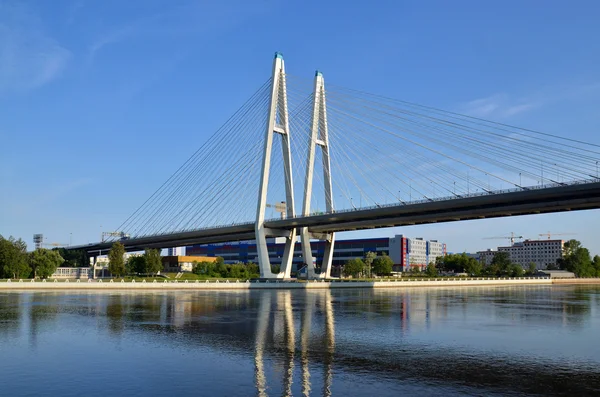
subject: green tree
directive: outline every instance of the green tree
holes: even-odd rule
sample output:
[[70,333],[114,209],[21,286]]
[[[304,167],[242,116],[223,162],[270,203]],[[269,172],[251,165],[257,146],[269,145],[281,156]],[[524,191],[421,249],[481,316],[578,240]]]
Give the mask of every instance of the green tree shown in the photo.
[[29,254],[29,261],[35,277],[39,277],[45,279],[52,275],[56,270],[65,260],[60,255],[58,251],[50,250],[42,248],[39,248]]
[[65,248],[61,247],[59,248],[54,248],[53,251],[57,251],[64,261],[61,265],[63,267],[89,267],[89,259],[86,254],[85,250],[68,250]]
[[595,270],[595,277],[600,277],[600,257],[599,255],[595,255],[597,256],[594,256],[593,261],[592,263]]
[[530,263],[529,263],[527,272],[525,273],[528,275],[533,275],[537,273],[537,268],[536,263],[532,262]]
[[110,250],[108,255],[109,263],[108,269],[111,274],[116,277],[122,277],[126,272],[124,260],[125,248],[121,242],[117,241],[112,246]]
[[361,275],[364,271],[365,265],[362,259],[358,258],[353,258],[355,259],[348,260],[345,264],[343,268],[343,271],[344,275],[348,276],[357,277]]
[[556,262],[561,269],[570,271],[574,273],[579,277],[592,277],[596,276],[596,270],[593,263],[588,249],[583,247],[579,241],[573,239],[568,241],[564,245],[564,256]]
[[482,270],[482,265],[479,261],[472,257],[466,256],[468,255],[464,254],[463,261],[463,271],[468,274],[472,276],[478,276],[481,274]]
[[199,275],[209,277],[215,277],[220,276],[215,273],[215,263],[213,262],[209,262],[203,261],[201,262],[195,262],[195,264],[193,268],[193,273]]
[[248,278],[257,278],[260,276],[259,267],[258,265],[253,263],[254,262],[247,262],[246,265],[248,274]]
[[127,259],[126,266],[126,274],[135,274],[146,273],[146,260],[145,256],[139,255],[132,255]]
[[29,276],[31,272],[31,269],[28,263],[27,248],[26,243],[21,239],[16,239],[12,236],[6,239],[0,235],[0,277],[13,278],[25,278]]
[[381,255],[376,257],[373,261],[373,270],[377,275],[382,276],[386,276],[391,274],[393,267],[393,260],[389,256],[385,255]]
[[563,257],[569,257],[576,253],[582,246],[580,241],[573,239],[570,240],[564,243],[563,250]]
[[438,270],[435,263],[433,262],[431,262],[427,267],[425,272],[427,276],[431,277],[435,277],[438,276]]
[[156,274],[163,269],[162,260],[160,250],[156,249],[146,249],[144,254],[145,266],[145,273]]
[[374,261],[377,256],[378,255],[374,252],[368,251],[364,256],[363,263],[364,261],[366,275],[367,277],[371,277],[372,272],[373,264]]
[[501,251],[496,253],[495,254],[487,271],[492,275],[501,276],[510,276],[512,272],[512,263],[510,260],[510,255],[506,252]]
[[517,264],[512,264],[510,267],[509,271],[509,275],[512,277],[521,277],[523,276],[525,272],[522,266],[521,266]]
[[478,275],[481,273],[482,267],[481,263],[474,258],[469,256],[465,252],[460,254],[451,254],[441,257],[436,257],[436,267],[438,271],[460,273],[467,273],[471,275]]
[[222,257],[217,257],[212,268],[212,270],[210,276],[213,277],[226,277],[227,272],[227,268]]

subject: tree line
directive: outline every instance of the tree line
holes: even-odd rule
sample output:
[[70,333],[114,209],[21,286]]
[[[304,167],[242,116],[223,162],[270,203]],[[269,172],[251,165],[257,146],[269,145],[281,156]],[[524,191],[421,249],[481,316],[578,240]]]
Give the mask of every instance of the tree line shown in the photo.
[[458,254],[449,254],[443,257],[436,258],[435,264],[430,264],[426,270],[427,275],[436,276],[440,273],[465,273],[472,276],[509,277],[518,277],[535,274],[536,268],[535,264],[530,264],[527,271],[521,266],[510,261],[510,255],[506,252],[496,252],[489,266],[484,266],[480,261],[464,253]]
[[385,252],[378,256],[375,252],[366,252],[363,258],[356,258],[348,260],[344,265],[342,270],[344,275],[354,277],[352,278],[363,277],[369,278],[374,275],[381,276],[390,276],[393,270],[393,261]]
[[63,258],[58,251],[40,248],[28,253],[26,243],[21,239],[16,239],[13,237],[5,238],[0,235],[0,278],[22,279],[32,277],[49,278],[64,261]]
[[122,277],[126,275],[157,275],[163,268],[161,254],[159,249],[146,249],[142,255],[133,255],[125,260],[125,248],[123,244],[117,241],[112,246],[108,254],[109,265],[108,266],[108,270],[114,277]]
[[[520,277],[526,275],[534,275],[537,271],[535,263],[530,263],[525,270],[521,265],[511,262],[509,253],[500,251],[495,254],[489,266],[484,266],[480,261],[464,253],[460,254],[450,254],[443,257],[436,258],[435,264],[430,264],[425,272],[429,275],[434,276],[441,272],[445,272],[466,273],[472,276]],[[549,264],[546,270],[564,270],[572,272],[579,277],[600,277],[600,256],[597,255],[592,258],[588,249],[583,247],[579,241],[575,240],[568,240],[564,245],[562,258],[559,258],[555,264]]]
[[[251,262],[245,263],[240,262],[232,264],[225,264],[223,257],[216,257],[215,262],[208,262],[204,261],[195,263],[193,269],[194,274],[208,278],[226,278],[247,279],[258,278],[260,274],[258,265]],[[271,270],[275,273],[279,273],[279,266],[273,266]]]
[[588,249],[583,247],[581,243],[577,240],[572,239],[564,243],[564,250],[563,257],[557,261],[557,267],[562,270],[570,271],[574,273],[579,277],[600,277],[600,256],[596,255],[592,258]]

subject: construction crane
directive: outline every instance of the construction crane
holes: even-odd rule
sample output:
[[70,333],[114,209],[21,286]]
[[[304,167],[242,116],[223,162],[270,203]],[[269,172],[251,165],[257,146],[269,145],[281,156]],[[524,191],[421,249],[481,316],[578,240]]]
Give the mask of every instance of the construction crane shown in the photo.
[[548,238],[548,240],[550,240],[552,236],[559,236],[572,235],[576,235],[576,233],[555,233],[547,232],[549,233],[545,233],[539,234],[540,237],[545,236],[549,237]]
[[65,247],[70,245],[65,243],[60,243],[54,242],[52,243],[41,243],[42,246],[60,247]]
[[122,231],[115,231],[111,232],[102,232],[101,235],[101,240],[102,242],[106,241],[107,236],[108,237],[118,237],[122,240],[129,239],[130,235]]
[[515,239],[523,239],[523,236],[516,236],[514,232],[513,233],[512,231],[510,236],[505,236],[487,237],[483,239],[509,239],[511,243],[511,245],[513,245],[515,241]]
[[268,208],[274,208],[276,212],[280,213],[281,220],[282,219],[286,219],[287,207],[286,209],[286,204],[285,200],[275,204],[266,204],[267,209]]

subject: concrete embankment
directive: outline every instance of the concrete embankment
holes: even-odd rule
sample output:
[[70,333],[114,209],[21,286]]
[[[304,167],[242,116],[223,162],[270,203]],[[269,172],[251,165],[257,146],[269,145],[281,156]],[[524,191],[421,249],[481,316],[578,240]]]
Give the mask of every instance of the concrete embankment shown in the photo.
[[553,284],[600,284],[600,278],[566,278],[562,279],[558,278],[560,279],[553,279]]
[[[206,282],[202,281],[158,282],[139,282],[81,281],[63,280],[54,282],[50,281],[45,282],[25,280],[21,281],[0,282],[0,290],[238,290],[261,289],[334,289],[359,288],[396,288],[474,286],[511,285],[549,285],[557,283],[558,279],[542,278],[523,278],[495,279],[489,278],[455,279],[433,279],[433,280],[424,279],[398,280],[367,282],[362,281],[335,281],[331,282],[321,281],[299,282],[275,281],[264,282],[232,281],[214,281]],[[560,280],[560,284],[574,283],[578,280],[585,284],[585,280],[600,283],[600,279],[571,279],[569,280]]]

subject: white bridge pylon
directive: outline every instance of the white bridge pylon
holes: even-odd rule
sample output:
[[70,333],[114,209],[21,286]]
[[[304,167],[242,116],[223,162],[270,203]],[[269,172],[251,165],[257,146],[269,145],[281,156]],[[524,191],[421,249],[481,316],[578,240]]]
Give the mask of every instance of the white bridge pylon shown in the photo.
[[[281,137],[285,181],[286,201],[286,214],[289,219],[295,217],[295,213],[292,171],[292,159],[290,145],[290,133],[285,71],[283,57],[280,53],[276,53],[273,63],[272,84],[269,112],[265,134],[262,168],[259,190],[255,229],[258,259],[261,278],[290,278],[295,244],[297,239],[295,228],[291,230],[272,230],[265,227],[265,217],[272,149],[275,133]],[[310,211],[316,146],[321,147],[326,209],[329,214],[333,211],[333,202],[326,109],[326,102],[323,75],[317,70],[314,81],[313,104],[311,131],[309,141],[302,216],[310,216]],[[334,233],[314,235],[305,227],[301,231],[301,243],[303,260],[307,267],[307,278],[330,278],[335,238]],[[279,274],[272,273],[266,240],[268,236],[285,237],[286,241]],[[311,237],[325,241],[325,250],[320,274],[316,274],[310,241]]]

